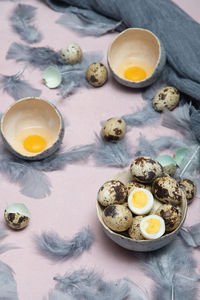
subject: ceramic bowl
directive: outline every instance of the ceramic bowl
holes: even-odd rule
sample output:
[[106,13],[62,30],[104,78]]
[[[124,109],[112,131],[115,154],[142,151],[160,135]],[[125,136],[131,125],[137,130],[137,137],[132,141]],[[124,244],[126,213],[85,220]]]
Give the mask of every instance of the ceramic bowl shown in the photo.
[[[129,87],[136,88],[145,87],[150,85],[158,79],[165,65],[166,61],[166,56],[164,48],[160,40],[150,31],[145,29],[139,28],[129,28],[118,35],[111,44],[109,48],[107,57],[110,70],[115,79],[121,84]],[[142,68],[146,77],[142,80],[141,73],[141,68],[139,74],[141,79],[130,80],[125,77],[126,70],[131,67],[136,67]]]
[[[104,223],[102,217],[104,207],[101,206],[97,200],[96,203],[97,215],[103,229],[107,236],[117,244],[124,248],[135,251],[143,252],[147,252],[151,251],[156,250],[165,246],[171,242],[175,239],[183,224],[186,216],[187,210],[187,202],[185,197],[182,199],[184,199],[181,205],[182,214],[182,218],[181,222],[177,228],[172,232],[166,234],[159,238],[155,240],[145,240],[137,241],[132,239],[125,234],[127,233],[117,233],[108,228]],[[132,181],[132,177],[128,169],[127,171],[123,171],[119,173],[114,177],[111,179],[119,180],[125,184],[126,184],[131,181]]]
[[[26,160],[39,160],[48,157],[57,150],[63,138],[64,132],[64,126],[62,117],[60,113],[54,105],[47,101],[39,98],[30,97],[21,99],[16,102],[6,111],[1,120],[1,134],[4,142],[9,151],[10,151],[15,155]],[[45,141],[42,145],[40,140]],[[37,137],[35,142],[35,136]],[[37,140],[39,135],[39,141]]]

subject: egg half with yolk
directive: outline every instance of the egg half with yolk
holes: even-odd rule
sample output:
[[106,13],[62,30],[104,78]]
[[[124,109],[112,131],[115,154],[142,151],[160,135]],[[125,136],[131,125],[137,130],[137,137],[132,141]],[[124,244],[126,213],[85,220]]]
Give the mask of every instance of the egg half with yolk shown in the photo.
[[145,217],[144,216],[140,223],[140,230],[145,239],[153,240],[161,237],[165,232],[165,224],[164,219],[157,215],[149,215]]
[[129,80],[134,81],[140,81],[144,80],[147,76],[146,71],[142,68],[137,66],[134,66],[127,68],[124,73],[124,77]]
[[36,153],[43,151],[46,147],[47,144],[45,139],[42,136],[38,135],[34,134],[36,135],[30,135],[25,138],[23,142],[24,147],[27,151],[31,152]]
[[147,190],[142,188],[135,188],[130,194],[128,198],[128,204],[129,208],[134,214],[139,215],[143,215],[147,214],[151,210],[153,206],[154,200],[153,196],[150,191]]

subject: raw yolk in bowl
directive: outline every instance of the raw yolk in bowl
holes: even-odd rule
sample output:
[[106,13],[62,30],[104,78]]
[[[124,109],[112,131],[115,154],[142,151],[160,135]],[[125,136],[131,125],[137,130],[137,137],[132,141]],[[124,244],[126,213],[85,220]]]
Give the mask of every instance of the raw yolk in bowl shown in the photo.
[[134,66],[133,67],[129,67],[129,68],[125,70],[124,75],[125,78],[132,81],[140,81],[144,80],[147,76],[147,75],[144,69],[140,67]]
[[40,152],[45,149],[46,145],[47,145],[46,141],[42,136],[36,135],[30,135],[25,138],[23,142],[24,147],[27,151],[35,153]]

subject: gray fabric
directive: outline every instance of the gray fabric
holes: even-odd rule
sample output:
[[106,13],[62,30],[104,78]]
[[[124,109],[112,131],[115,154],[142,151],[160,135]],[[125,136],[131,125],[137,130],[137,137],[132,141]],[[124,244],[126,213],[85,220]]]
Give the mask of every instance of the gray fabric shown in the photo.
[[[179,89],[179,90],[195,99],[200,100],[200,68],[198,67],[200,63],[200,25],[184,12],[179,7],[169,0],[99,0],[42,0],[45,2],[53,9],[57,11],[64,12],[66,11],[68,6],[70,5],[78,7],[82,9],[88,9],[112,19],[116,21],[122,21],[126,27],[136,27],[149,29],[157,35],[163,43],[167,53],[168,63],[163,73],[163,78],[168,84],[173,85]],[[96,15],[94,22],[98,28],[98,15]]]

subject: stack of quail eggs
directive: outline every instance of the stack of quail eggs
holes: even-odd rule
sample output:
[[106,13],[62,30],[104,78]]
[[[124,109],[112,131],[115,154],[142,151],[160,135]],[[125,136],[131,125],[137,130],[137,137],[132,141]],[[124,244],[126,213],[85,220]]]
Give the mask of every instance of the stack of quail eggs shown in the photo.
[[[182,221],[183,214],[182,207],[186,198],[189,202],[195,195],[196,187],[187,180],[178,182],[172,177],[165,173],[163,166],[157,161],[149,157],[142,156],[135,159],[130,166],[131,181],[125,184],[118,180],[111,180],[104,183],[99,189],[97,199],[99,204],[103,210],[102,219],[105,225],[114,232],[120,233],[134,240],[154,240],[175,230]],[[189,191],[189,185],[192,190]]]

